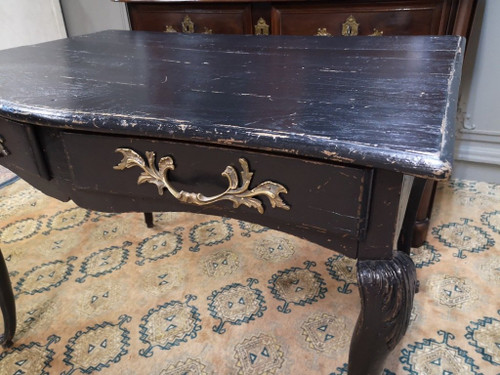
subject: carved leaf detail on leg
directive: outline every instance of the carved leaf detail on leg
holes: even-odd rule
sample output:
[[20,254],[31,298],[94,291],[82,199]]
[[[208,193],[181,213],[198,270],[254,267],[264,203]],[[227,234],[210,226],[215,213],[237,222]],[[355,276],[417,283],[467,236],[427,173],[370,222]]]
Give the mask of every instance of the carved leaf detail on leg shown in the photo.
[[349,367],[349,374],[381,374],[384,361],[389,352],[393,350],[404,335],[408,327],[417,283],[415,266],[408,255],[398,251],[391,260],[364,260],[358,261],[358,279],[361,302],[361,311],[356,326],[351,344]]

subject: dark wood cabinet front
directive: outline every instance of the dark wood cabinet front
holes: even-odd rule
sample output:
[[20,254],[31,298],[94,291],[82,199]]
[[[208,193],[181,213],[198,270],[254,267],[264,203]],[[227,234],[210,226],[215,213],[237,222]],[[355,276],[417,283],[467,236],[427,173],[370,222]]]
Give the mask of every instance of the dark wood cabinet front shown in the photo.
[[223,4],[182,4],[176,3],[154,4],[134,4],[129,7],[129,14],[133,30],[152,31],[175,32],[184,32],[230,34],[252,34],[253,30],[251,14],[251,5],[247,3]]
[[322,35],[343,36],[370,35],[378,36],[385,35],[429,35],[446,34],[447,19],[443,0],[439,2],[433,1],[426,4],[415,4],[403,7],[401,5],[391,4],[385,7],[375,4],[360,4],[348,6],[341,3],[319,3],[313,4],[304,2],[277,4],[272,6],[272,33],[279,35]]
[[439,35],[453,34],[467,36],[470,26],[476,0],[384,0],[370,1],[364,0],[296,1],[218,1],[206,0],[191,1],[167,0],[156,1],[122,0],[127,3],[132,29],[150,31],[241,34],[249,34],[351,36],[358,35]]

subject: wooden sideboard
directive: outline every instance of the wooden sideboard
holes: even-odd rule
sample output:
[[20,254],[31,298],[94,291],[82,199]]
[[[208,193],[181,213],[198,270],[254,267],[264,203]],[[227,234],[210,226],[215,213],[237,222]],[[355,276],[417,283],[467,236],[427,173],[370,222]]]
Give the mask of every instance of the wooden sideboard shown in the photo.
[[[114,0],[127,3],[132,30],[196,33],[216,33],[235,34],[344,36],[367,35],[379,36],[402,35],[458,35],[467,37],[470,30],[477,0],[332,0],[328,1],[280,0],[269,1],[255,0],[218,1],[210,0],[187,1],[183,0]],[[435,187],[435,183],[430,182],[425,186],[417,215],[412,245],[421,246],[427,234]]]
[[116,0],[126,2],[133,30],[209,33],[293,35],[330,35],[334,36],[375,35],[458,35],[467,36],[477,0],[377,0],[373,1],[359,0],[302,1],[298,0],[252,1],[228,1],[200,0],[196,1],[168,0]]

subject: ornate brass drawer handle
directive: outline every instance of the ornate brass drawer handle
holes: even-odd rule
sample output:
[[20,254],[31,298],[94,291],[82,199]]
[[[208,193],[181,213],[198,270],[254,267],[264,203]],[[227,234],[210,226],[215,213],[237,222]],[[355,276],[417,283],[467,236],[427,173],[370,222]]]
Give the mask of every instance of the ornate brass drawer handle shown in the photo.
[[4,156],[8,156],[10,153],[6,147],[3,145],[4,141],[2,137],[0,135],[0,157]]
[[373,32],[372,34],[369,34],[369,36],[383,36],[384,32],[375,28],[374,27]]
[[166,27],[165,25],[165,28],[164,32],[167,33],[177,33],[177,31],[173,26],[169,25],[167,25]]
[[318,28],[317,33],[316,32],[315,36],[332,36],[332,34],[328,32],[326,28]]
[[189,203],[200,206],[209,204],[224,200],[228,200],[233,202],[233,207],[236,208],[243,204],[248,207],[257,209],[261,214],[265,211],[261,200],[253,197],[261,195],[267,197],[272,207],[288,210],[291,208],[280,198],[280,193],[286,194],[287,190],[284,186],[278,183],[270,181],[263,182],[256,187],[250,190],[249,189],[253,174],[249,169],[248,162],[242,158],[238,159],[242,169],[240,172],[241,178],[241,186],[236,170],[231,166],[227,166],[222,175],[227,178],[229,185],[227,189],[222,193],[214,196],[208,197],[198,193],[178,191],[172,186],[168,180],[168,171],[175,169],[174,162],[171,156],[162,157],[159,161],[157,169],[155,161],[156,157],[154,152],[148,151],[146,153],[147,162],[137,153],[131,149],[125,148],[119,148],[114,151],[123,153],[123,159],[118,165],[114,166],[114,170],[122,170],[137,166],[144,170],[140,175],[137,182],[139,184],[148,182],[157,186],[159,195],[163,195],[164,189],[166,189],[178,200],[185,203]]
[[263,18],[261,16],[258,21],[256,25],[254,27],[255,31],[255,35],[269,35],[269,26]]
[[[342,25],[342,35],[345,36],[357,36],[359,32],[359,27],[360,25],[353,16],[354,15],[350,15]],[[375,28],[374,28],[372,34],[369,34],[369,36],[383,36],[384,32]],[[316,35],[319,35],[320,28],[319,30],[318,28],[318,34]],[[327,30],[325,29],[321,29],[325,31]]]
[[[186,15],[181,23],[181,28],[183,33],[194,33],[195,29],[195,27],[194,23],[189,16],[190,15]],[[179,32],[172,26],[168,24],[165,28],[164,32],[169,33],[175,33]],[[204,30],[203,34],[212,34],[212,30],[204,26]]]

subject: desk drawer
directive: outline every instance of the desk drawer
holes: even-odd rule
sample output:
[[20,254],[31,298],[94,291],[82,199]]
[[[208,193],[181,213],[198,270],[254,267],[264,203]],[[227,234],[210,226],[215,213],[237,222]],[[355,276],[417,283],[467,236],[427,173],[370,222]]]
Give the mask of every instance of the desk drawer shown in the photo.
[[24,178],[28,175],[33,175],[48,180],[50,179],[47,165],[42,155],[41,148],[34,129],[34,125],[25,124],[12,121],[6,119],[0,118],[0,163],[14,172]]
[[318,3],[298,2],[281,4],[275,3],[272,9],[272,33],[280,35],[317,35],[319,30],[332,36],[376,35],[430,35],[444,34],[447,26],[447,19],[445,19],[445,0],[435,0],[433,1],[411,1],[402,6],[400,2],[381,4],[372,4],[368,2],[347,4],[340,2],[336,4],[319,2]]
[[128,6],[132,29],[146,31],[167,31],[168,26],[170,32],[186,32],[205,33],[230,34],[252,34],[252,27],[251,8],[249,4],[165,4],[158,5],[154,4],[134,4],[132,3]]
[[[274,227],[288,226],[326,233],[342,234],[352,238],[362,237],[366,228],[368,202],[372,176],[372,170],[302,160],[294,158],[227,148],[221,148],[176,142],[74,133],[63,133],[63,139],[75,189],[130,197],[127,207],[108,207],[112,211],[186,211],[227,216],[267,225],[272,223]],[[242,183],[240,157],[246,160],[253,175],[249,186],[250,190],[267,181],[281,184],[289,191],[281,196],[290,209],[271,207],[270,201],[263,195],[255,196],[263,203],[264,213],[260,214],[257,209],[244,206],[234,208],[230,201],[224,200],[208,205],[199,206],[180,202],[166,190],[161,197],[157,187],[151,183],[137,184],[138,178],[143,170],[136,166],[122,170],[113,169],[123,158],[122,154],[114,150],[118,148],[132,149],[145,159],[146,151],[154,151],[156,155],[156,168],[161,157],[172,156],[175,168],[167,173],[168,181],[178,191],[201,193],[206,196],[213,196],[224,192],[228,187],[228,180],[220,174],[231,165],[237,171],[240,187]]]

